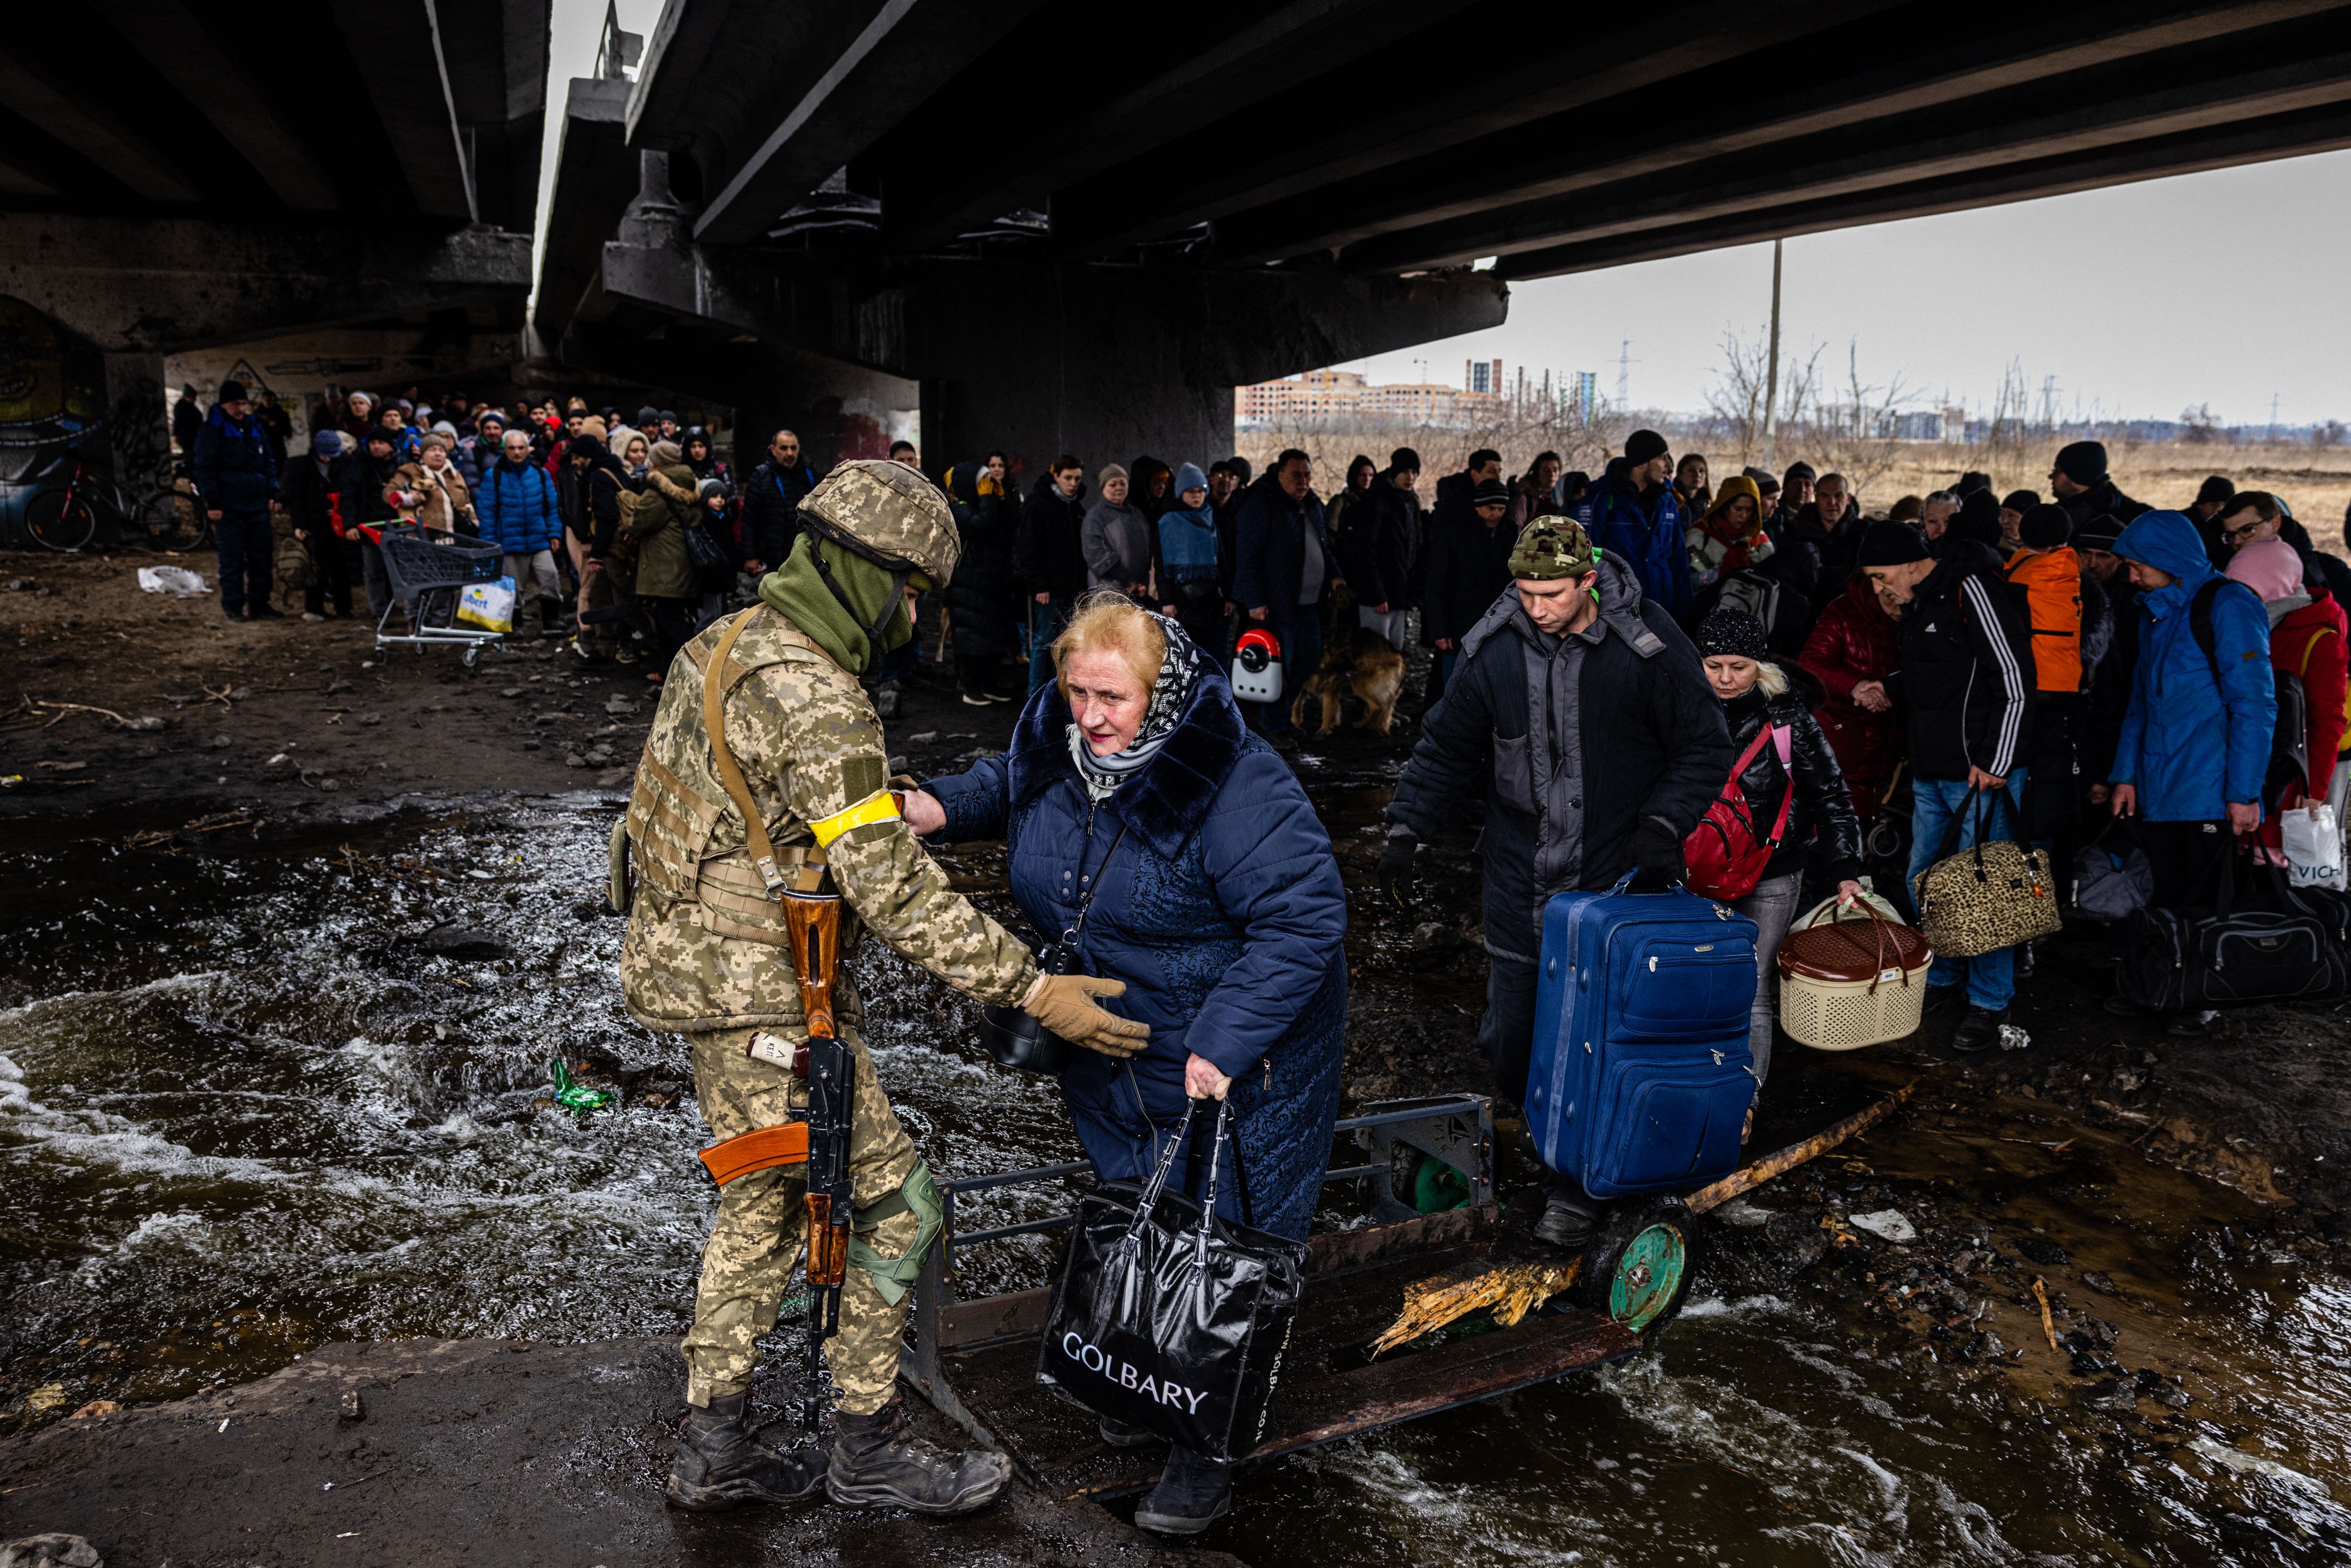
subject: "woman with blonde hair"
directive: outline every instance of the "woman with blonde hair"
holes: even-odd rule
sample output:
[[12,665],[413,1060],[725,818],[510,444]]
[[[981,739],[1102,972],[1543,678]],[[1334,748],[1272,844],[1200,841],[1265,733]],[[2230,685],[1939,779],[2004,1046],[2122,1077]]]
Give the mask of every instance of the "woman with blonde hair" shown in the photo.
[[[1292,1238],[1305,1236],[1318,1198],[1338,1104],[1346,998],[1345,898],[1329,839],[1298,779],[1275,749],[1246,726],[1223,675],[1174,620],[1140,608],[1114,590],[1089,593],[1052,648],[1058,679],[1030,695],[1008,753],[908,795],[905,817],[917,832],[945,841],[1003,839],[1012,894],[1026,915],[1048,937],[1079,929],[1078,959],[1085,973],[1126,983],[1115,1010],[1150,1027],[1149,1042],[1130,1057],[1076,1051],[1060,1082],[1081,1145],[1104,1181],[1146,1177],[1194,1099],[1227,1099],[1237,1113],[1216,1202],[1226,1218]],[[1180,1448],[1135,1519],[1144,1528],[1186,1535],[1204,1529],[1230,1504],[1228,1467]],[[1202,1195],[1214,1119],[1196,1116],[1194,1139],[1176,1154],[1170,1185]],[[1152,1443],[1150,1434],[1104,1419],[1103,1440],[1124,1448]]]

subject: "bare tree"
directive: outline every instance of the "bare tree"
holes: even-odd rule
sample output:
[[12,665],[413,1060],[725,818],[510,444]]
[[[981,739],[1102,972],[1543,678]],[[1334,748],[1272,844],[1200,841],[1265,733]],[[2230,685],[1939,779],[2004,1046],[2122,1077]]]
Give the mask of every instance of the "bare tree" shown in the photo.
[[1900,452],[1895,434],[1896,407],[1910,392],[1898,376],[1882,384],[1865,381],[1858,368],[1857,339],[1849,342],[1847,379],[1835,402],[1820,400],[1813,392],[1819,349],[1804,369],[1801,383],[1808,406],[1783,423],[1817,462],[1844,474],[1857,492],[1893,468]]

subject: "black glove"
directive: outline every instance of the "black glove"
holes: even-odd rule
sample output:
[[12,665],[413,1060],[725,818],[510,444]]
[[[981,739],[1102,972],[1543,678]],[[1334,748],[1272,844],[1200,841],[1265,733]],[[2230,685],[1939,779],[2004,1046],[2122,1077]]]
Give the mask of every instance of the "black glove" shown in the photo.
[[1410,878],[1412,864],[1417,845],[1416,838],[1409,832],[1392,833],[1375,866],[1374,882],[1380,901],[1400,910],[1408,910],[1411,904],[1405,890]]
[[1662,893],[1686,882],[1687,873],[1681,839],[1660,818],[1644,817],[1636,832],[1635,847],[1635,873],[1630,884],[1630,891],[1636,894]]

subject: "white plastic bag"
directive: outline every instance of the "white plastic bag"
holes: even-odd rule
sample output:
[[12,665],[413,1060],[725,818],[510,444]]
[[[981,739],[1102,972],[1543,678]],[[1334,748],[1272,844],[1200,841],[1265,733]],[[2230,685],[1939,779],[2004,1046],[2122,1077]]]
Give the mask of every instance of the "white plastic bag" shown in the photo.
[[144,567],[138,569],[137,580],[142,591],[169,593],[180,598],[201,596],[208,591],[205,583],[197,573],[183,568],[168,567]]
[[516,579],[508,575],[494,581],[467,584],[462,591],[456,614],[458,620],[494,632],[508,633],[512,632],[517,590]]
[[2283,811],[2280,816],[2281,838],[2292,885],[2343,891],[2346,885],[2345,845],[2341,828],[2332,810],[2322,801]]

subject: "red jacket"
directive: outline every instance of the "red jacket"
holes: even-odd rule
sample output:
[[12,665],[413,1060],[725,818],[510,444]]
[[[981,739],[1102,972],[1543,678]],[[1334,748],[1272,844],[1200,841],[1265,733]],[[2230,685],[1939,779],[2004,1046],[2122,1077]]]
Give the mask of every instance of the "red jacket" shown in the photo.
[[1828,696],[1814,712],[1854,795],[1856,812],[1865,823],[1876,819],[1885,789],[1903,753],[1903,724],[1898,711],[1872,712],[1853,702],[1853,688],[1859,681],[1886,679],[1900,664],[1896,623],[1885,613],[1868,580],[1857,573],[1844,591],[1823,611],[1800,655],[1799,666],[1823,683]]
[[2346,739],[2346,620],[2345,611],[2324,590],[2316,591],[2312,603],[2285,614],[2271,631],[2271,660],[2273,669],[2301,676],[2304,690],[2313,794],[2325,796],[2333,764]]

